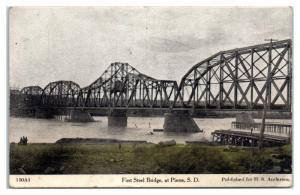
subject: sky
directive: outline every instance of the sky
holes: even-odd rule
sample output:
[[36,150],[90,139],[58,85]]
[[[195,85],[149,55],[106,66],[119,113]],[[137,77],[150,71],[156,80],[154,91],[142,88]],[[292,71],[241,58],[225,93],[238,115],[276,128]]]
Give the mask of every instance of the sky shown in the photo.
[[11,87],[20,89],[26,86],[37,85],[44,87],[50,82],[61,80],[71,80],[84,87],[96,80],[111,63],[116,62],[128,63],[141,72],[155,78],[175,80],[179,82],[181,78],[192,66],[206,58],[220,51],[257,44],[265,43],[265,39],[271,38],[280,40],[293,38],[293,10],[288,7],[279,7],[275,8],[241,7],[15,7],[9,9],[9,79]]

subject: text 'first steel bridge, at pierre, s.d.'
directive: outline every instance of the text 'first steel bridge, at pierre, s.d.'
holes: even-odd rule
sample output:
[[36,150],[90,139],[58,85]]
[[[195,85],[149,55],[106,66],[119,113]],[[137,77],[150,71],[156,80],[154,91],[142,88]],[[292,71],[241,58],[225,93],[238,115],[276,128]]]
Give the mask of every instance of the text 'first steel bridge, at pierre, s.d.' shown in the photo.
[[[96,114],[98,110],[104,109],[145,110],[186,110],[195,113],[217,112],[230,113],[240,111],[259,112],[263,110],[265,103],[269,113],[288,113],[291,117],[292,83],[292,40],[284,40],[256,45],[219,52],[193,66],[182,78],[179,84],[175,81],[171,80],[159,80],[144,74],[140,72],[133,67],[126,63],[112,63],[97,80],[88,86],[82,88],[76,83],[72,81],[57,81],[49,83],[46,87],[42,88],[38,86],[29,86],[22,89],[20,93],[26,103],[23,103],[28,106],[61,110],[73,108],[80,109],[85,109],[92,113]],[[267,93],[271,94],[268,96],[264,95]]]

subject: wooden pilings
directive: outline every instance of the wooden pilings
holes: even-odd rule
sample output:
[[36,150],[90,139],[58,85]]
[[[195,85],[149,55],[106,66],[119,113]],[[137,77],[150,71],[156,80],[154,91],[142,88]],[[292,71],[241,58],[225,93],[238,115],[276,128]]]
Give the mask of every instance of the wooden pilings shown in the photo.
[[[277,134],[284,134],[288,135],[288,136],[292,134],[292,125],[286,124],[267,123],[266,123],[265,126],[265,132],[268,133],[266,132]],[[261,123],[245,123],[237,122],[233,122],[232,121],[231,126],[233,129],[246,130],[253,130],[253,132],[258,131],[259,131],[261,127]]]
[[[241,146],[256,147],[258,144],[259,137],[259,133],[254,133],[242,131],[222,130],[217,130],[213,132],[212,131],[213,141],[224,145],[234,145]],[[283,137],[271,135],[265,135],[264,138],[264,145],[269,146],[286,144],[290,141],[288,137]]]

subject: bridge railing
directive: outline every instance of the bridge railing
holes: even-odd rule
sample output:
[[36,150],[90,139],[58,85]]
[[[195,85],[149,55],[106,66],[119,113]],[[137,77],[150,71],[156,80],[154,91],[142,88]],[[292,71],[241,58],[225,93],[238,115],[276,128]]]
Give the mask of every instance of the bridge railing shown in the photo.
[[[274,134],[284,135],[289,136],[292,134],[292,125],[290,124],[286,124],[270,123],[266,123],[265,126],[265,133]],[[260,131],[262,123],[246,123],[236,122],[232,122],[231,124],[231,128],[235,129],[244,130],[249,130],[249,132],[252,128],[253,132],[258,131]]]

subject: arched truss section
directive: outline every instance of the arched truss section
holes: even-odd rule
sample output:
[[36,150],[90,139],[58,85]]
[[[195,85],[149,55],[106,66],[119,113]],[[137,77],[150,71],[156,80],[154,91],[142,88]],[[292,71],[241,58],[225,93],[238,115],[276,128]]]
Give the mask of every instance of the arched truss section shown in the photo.
[[57,82],[52,82],[47,85],[44,89],[42,94],[41,103],[43,106],[60,107],[72,107],[76,106],[77,99],[80,91],[80,86],[77,84],[71,81],[55,81]]
[[81,89],[78,101],[78,106],[81,107],[151,107],[149,108],[158,107],[170,107],[173,105],[175,96],[178,89],[176,81],[158,80],[143,74],[128,64],[116,62],[111,64],[105,71],[100,78],[99,78],[89,86]]
[[43,89],[39,86],[26,86],[28,87],[23,87],[25,88],[21,89],[21,94],[28,95],[41,95],[43,91]]
[[[220,52],[206,59],[192,67],[184,76],[181,81],[174,106],[190,107],[207,109],[211,108],[222,109],[262,109],[265,101],[265,96],[266,90],[270,90],[268,94],[272,94],[268,97],[267,106],[270,109],[278,109],[291,111],[291,93],[292,45],[291,40],[284,40],[282,41],[274,42],[242,48],[225,51]],[[267,82],[268,74],[271,79]]]
[[28,107],[34,106],[38,106],[40,102],[41,95],[43,91],[43,89],[41,87],[37,86],[29,86],[25,87],[20,91],[22,99],[22,104],[25,106],[30,106]]

